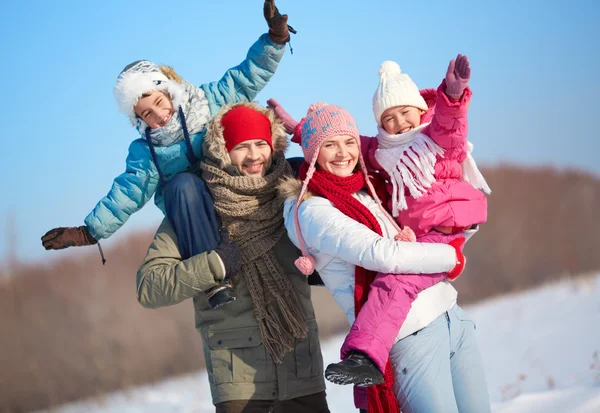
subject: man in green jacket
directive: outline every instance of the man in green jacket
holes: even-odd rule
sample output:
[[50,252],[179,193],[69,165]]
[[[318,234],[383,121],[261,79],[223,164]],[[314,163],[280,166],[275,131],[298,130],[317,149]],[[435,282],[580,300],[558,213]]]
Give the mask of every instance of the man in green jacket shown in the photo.
[[[154,308],[175,304],[193,297],[196,319],[196,326],[201,335],[212,397],[218,413],[286,412],[291,413],[327,413],[322,357],[310,289],[305,276],[294,266],[298,251],[288,238],[283,223],[283,200],[276,190],[280,179],[291,174],[291,169],[284,156],[287,142],[283,126],[271,110],[252,103],[238,103],[226,107],[212,119],[204,143],[205,158],[201,165],[202,176],[213,196],[215,209],[228,235],[216,249],[182,261],[175,232],[166,218],[160,226],[137,275],[137,297],[143,307]],[[234,302],[214,310],[209,310],[206,294],[198,294],[219,284],[224,278],[232,281],[237,297]]]

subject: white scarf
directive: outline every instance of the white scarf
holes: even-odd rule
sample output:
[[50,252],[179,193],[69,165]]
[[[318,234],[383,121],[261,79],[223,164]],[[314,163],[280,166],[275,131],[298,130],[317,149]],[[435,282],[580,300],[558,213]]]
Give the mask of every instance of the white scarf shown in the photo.
[[[389,174],[392,185],[392,216],[397,217],[401,211],[407,208],[405,193],[406,187],[414,198],[418,198],[424,194],[436,180],[434,175],[437,156],[444,157],[444,150],[429,137],[421,132],[430,123],[425,123],[403,134],[389,134],[383,128],[379,127],[378,140],[378,148],[375,153],[375,158],[384,170]],[[474,146],[467,141],[467,157],[462,163],[462,179],[468,181],[475,187],[482,190],[487,194],[492,193],[471,155]]]
[[[180,84],[172,80],[162,83],[159,90],[163,90],[171,96],[174,112],[171,118],[167,124],[160,128],[151,129],[150,134],[150,138],[153,145],[158,146],[169,146],[184,139],[184,135],[182,127],[182,121],[179,114],[179,106],[181,106],[183,111],[187,128],[190,136],[205,129],[210,117],[210,113],[208,101],[202,89],[188,82],[184,81]],[[145,138],[145,131],[148,126],[143,120],[137,117],[136,124],[136,128],[141,135]]]

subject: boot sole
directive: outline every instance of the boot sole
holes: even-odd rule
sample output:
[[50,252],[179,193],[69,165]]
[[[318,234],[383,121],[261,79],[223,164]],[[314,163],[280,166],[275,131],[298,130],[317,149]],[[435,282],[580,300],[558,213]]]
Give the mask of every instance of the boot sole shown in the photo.
[[335,365],[329,365],[325,372],[325,378],[329,381],[335,384],[344,385],[353,384],[360,387],[366,387],[383,383],[383,377],[378,378],[374,378],[372,373],[364,371],[356,371],[350,372],[342,367]]

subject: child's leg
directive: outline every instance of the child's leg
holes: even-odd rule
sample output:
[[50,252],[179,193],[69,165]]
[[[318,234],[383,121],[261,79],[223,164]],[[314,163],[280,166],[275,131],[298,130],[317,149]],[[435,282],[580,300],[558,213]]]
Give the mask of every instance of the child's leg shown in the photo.
[[[220,242],[219,229],[219,220],[214,207],[213,199],[204,182],[199,176],[191,173],[179,173],[166,186],[163,192],[167,217],[171,223],[178,237],[178,245],[182,258],[186,259],[198,254],[214,250]],[[206,291],[209,307],[213,309],[218,308],[236,299],[229,274],[226,274],[225,280],[218,285]]]
[[219,240],[218,232],[219,222],[214,206],[213,199],[204,182],[199,176],[191,173],[179,173],[166,186],[163,191],[165,203],[166,214],[177,235],[180,252],[183,260],[200,253],[214,250],[218,246]]
[[[361,351],[368,355],[381,371],[384,373],[390,350],[403,323],[407,316],[413,302],[421,291],[432,286],[442,280],[446,279],[446,273],[419,275],[405,275],[383,274],[379,273],[370,287],[368,299],[357,316],[341,349],[341,358],[343,359],[353,350]],[[418,242],[431,243],[447,243],[459,235],[446,235],[435,232],[431,232],[417,239]]]
[[341,359],[346,358],[350,351],[355,350],[361,351],[368,355],[382,373],[384,370],[389,356],[389,352],[414,300],[419,292],[446,278],[446,273],[427,275],[405,275],[383,274],[379,273],[371,285],[367,301],[363,306],[351,328],[341,349]]

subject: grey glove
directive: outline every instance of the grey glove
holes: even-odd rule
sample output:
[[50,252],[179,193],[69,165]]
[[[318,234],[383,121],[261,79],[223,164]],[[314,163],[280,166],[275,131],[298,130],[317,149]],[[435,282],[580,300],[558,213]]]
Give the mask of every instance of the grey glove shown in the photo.
[[224,264],[226,273],[224,279],[228,279],[234,276],[240,270],[242,262],[242,257],[240,248],[234,241],[229,238],[229,234],[226,228],[222,227],[220,230],[221,240],[219,244],[214,250],[219,256]]

